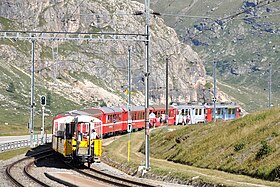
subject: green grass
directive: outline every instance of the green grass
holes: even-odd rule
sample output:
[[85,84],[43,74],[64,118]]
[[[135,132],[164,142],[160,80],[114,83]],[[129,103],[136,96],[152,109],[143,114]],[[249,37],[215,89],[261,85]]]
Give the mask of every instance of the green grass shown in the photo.
[[217,124],[199,125],[190,126],[177,131],[167,132],[163,130],[156,135],[151,136],[151,153],[155,158],[166,159],[175,162],[204,168],[221,170],[238,174],[244,174],[260,178],[271,180],[276,180],[275,175],[280,162],[280,152],[279,148],[280,136],[279,127],[280,115],[280,109],[278,108],[248,115],[238,120],[230,122],[218,122]]
[[[5,97],[5,99],[0,100],[0,105],[2,106],[0,109],[0,125],[1,131],[0,135],[28,134],[27,127],[30,115],[30,77],[26,74],[20,71],[20,67],[16,68],[13,66],[7,65],[0,61],[0,77],[2,81],[1,88],[1,95]],[[34,125],[35,131],[39,132],[42,125],[41,113],[40,98],[41,95],[46,95],[49,91],[51,94],[51,104],[46,106],[46,110],[50,110],[51,112],[46,111],[45,114],[46,114],[45,121],[46,127],[50,132],[51,126],[51,122],[53,118],[56,114],[61,113],[65,111],[80,108],[80,105],[76,104],[69,100],[59,95],[48,90],[44,86],[44,81],[40,80],[40,76],[39,78],[35,78],[35,104],[36,102],[35,111]],[[6,91],[7,86],[12,82],[14,86],[14,91],[10,92]],[[4,128],[12,128],[13,131],[6,129]],[[9,125],[5,125],[6,122]]]
[[[184,183],[192,181],[192,182],[214,184],[238,187],[252,185],[279,186],[279,182],[273,182],[249,177],[251,176],[269,179],[273,180],[273,176],[279,165],[279,129],[280,109],[272,109],[274,110],[252,114],[238,120],[225,123],[221,122],[215,124],[184,126],[176,126],[157,129],[150,132],[150,161],[151,169],[147,174],[148,177],[156,176],[163,179],[180,181]],[[128,163],[128,137],[127,135],[115,141],[108,146],[104,148],[103,161],[130,174],[135,174],[138,167],[145,165],[145,155],[142,154],[144,147],[144,131],[131,134],[131,149],[130,160]],[[267,141],[268,150],[261,141]],[[257,154],[263,155],[260,160],[256,159]]]
[[4,31],[5,30],[11,30],[15,28],[15,23],[14,22],[10,20],[0,16],[0,23],[2,26]]
[[20,148],[22,149],[18,149],[5,152],[1,153],[0,154],[0,160],[7,160],[19,155],[24,154],[29,150],[31,149],[29,148]]

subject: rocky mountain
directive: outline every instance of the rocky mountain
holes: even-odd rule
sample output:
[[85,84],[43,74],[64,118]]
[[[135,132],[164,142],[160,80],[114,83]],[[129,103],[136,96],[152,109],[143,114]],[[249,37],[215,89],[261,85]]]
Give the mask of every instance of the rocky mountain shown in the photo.
[[[162,0],[160,1],[151,1],[151,8],[165,20],[166,24],[174,28],[178,34],[180,40],[189,45],[199,54],[206,69],[207,75],[213,76],[213,62],[217,61],[217,67],[218,85],[220,89],[233,96],[249,111],[259,110],[268,106],[268,98],[269,64],[272,64],[272,88],[271,95],[273,106],[280,106],[279,70],[280,66],[279,60],[280,34],[279,20],[280,0],[237,0],[233,1],[215,0]],[[139,2],[144,2],[144,0],[139,0]]]
[[[134,93],[132,100],[134,104],[144,104],[145,42],[129,41],[71,41],[49,40],[37,40],[35,44],[35,94],[37,109],[39,113],[39,100],[41,95],[47,95],[48,106],[46,111],[50,114],[61,112],[66,110],[103,105],[126,105],[127,95],[123,92],[127,87],[127,75],[128,47],[132,47],[131,58],[132,66],[132,88]],[[144,5],[135,1],[95,0],[86,0],[79,2],[72,0],[30,0],[26,1],[20,0],[0,1],[0,30],[5,31],[9,30],[16,31],[72,32],[97,33],[145,33],[145,16],[135,14],[139,12],[144,12]],[[179,41],[175,30],[165,25],[164,20],[157,16],[152,16],[150,21],[151,33],[151,41],[150,54],[151,58],[150,73],[151,104],[165,102],[165,68],[166,58],[168,58],[169,68],[169,76],[170,100],[184,102],[195,101],[200,102],[211,101],[212,96],[211,85],[206,79],[206,72],[201,60],[196,52],[189,46]],[[31,41],[16,39],[0,39],[0,69],[1,87],[0,98],[3,114],[12,111],[14,115],[23,116],[22,121],[28,118],[28,108],[30,104],[30,79],[31,57]],[[228,96],[220,93],[218,98],[229,100]]]

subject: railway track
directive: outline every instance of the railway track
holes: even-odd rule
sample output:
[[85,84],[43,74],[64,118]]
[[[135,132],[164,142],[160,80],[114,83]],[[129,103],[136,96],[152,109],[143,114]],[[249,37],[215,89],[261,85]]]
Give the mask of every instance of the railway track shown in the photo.
[[[140,181],[132,179],[132,178],[121,177],[109,174],[99,170],[91,168],[84,169],[80,169],[73,166],[67,163],[64,163],[67,165],[73,170],[80,174],[89,178],[96,181],[101,181],[104,183],[109,184],[107,185],[126,187],[136,186],[147,187],[155,187],[159,185],[150,184]],[[62,183],[69,186],[77,186],[74,184],[69,184],[69,181],[63,181],[60,179],[51,178],[57,182]]]
[[39,180],[31,175],[29,172],[30,167],[36,162],[41,159],[51,156],[53,153],[52,149],[46,148],[44,149],[39,151],[35,153],[21,159],[11,164],[6,168],[5,173],[8,178],[17,186],[19,187],[34,186],[39,186],[50,187],[50,186]]

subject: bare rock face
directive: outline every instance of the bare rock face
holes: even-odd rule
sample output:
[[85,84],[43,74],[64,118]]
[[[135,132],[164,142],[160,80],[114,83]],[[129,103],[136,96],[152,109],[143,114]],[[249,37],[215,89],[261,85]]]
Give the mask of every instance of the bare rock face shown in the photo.
[[[145,86],[144,82],[145,62],[145,43],[134,41],[90,41],[84,42],[56,41],[36,41],[36,76],[38,80],[44,80],[46,88],[77,103],[82,100],[97,101],[101,99],[108,105],[114,105],[126,103],[127,97],[123,92],[127,87],[127,76],[128,46],[132,47],[131,59],[132,75],[132,86],[134,94],[131,98],[135,104],[144,104]],[[46,31],[51,32],[58,31],[62,32],[123,33],[145,33],[145,15],[135,15],[135,12],[144,12],[144,5],[133,1],[129,2],[121,0],[94,1],[86,0],[81,2],[60,0],[14,0],[7,2],[0,2],[0,15],[11,22],[9,27],[0,23],[0,27],[4,30]],[[165,103],[166,61],[168,60],[169,73],[168,77],[170,93],[169,100],[185,102],[202,100],[198,91],[204,88],[206,73],[199,57],[189,46],[180,42],[175,31],[171,28],[166,26],[162,18],[152,15],[150,19],[150,71],[150,89],[151,103]],[[10,44],[0,44],[1,53],[12,53],[18,55],[7,58],[8,63],[29,72],[29,68],[31,43],[25,42],[26,47],[25,52],[16,47],[9,47]]]

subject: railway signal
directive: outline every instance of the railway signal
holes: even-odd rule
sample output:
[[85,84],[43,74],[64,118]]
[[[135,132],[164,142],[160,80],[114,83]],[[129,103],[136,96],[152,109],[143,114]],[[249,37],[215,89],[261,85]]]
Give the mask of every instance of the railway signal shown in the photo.
[[46,96],[42,95],[41,98],[41,105],[44,106],[46,105]]
[[46,102],[46,96],[42,95],[41,98],[42,112],[42,121],[41,136],[41,144],[44,144],[45,143],[44,138],[44,132],[45,134],[44,129],[44,113]]

